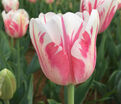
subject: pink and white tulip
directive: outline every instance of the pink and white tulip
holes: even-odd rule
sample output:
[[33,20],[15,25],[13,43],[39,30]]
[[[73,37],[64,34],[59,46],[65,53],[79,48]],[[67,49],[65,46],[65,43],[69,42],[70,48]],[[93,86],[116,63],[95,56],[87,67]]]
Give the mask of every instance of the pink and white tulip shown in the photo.
[[25,35],[28,27],[29,21],[29,17],[27,12],[23,9],[20,9],[16,10],[11,10],[11,11],[7,13],[4,11],[2,13],[3,18],[6,32],[8,33],[8,35],[14,38],[19,38]]
[[81,0],[80,12],[81,11],[82,12],[86,10],[90,13],[91,13],[92,9],[97,9],[99,14],[100,21],[99,32],[100,33],[105,31],[109,25],[118,7],[119,1],[117,0]]
[[29,0],[29,2],[34,3],[36,3],[36,0]]
[[83,82],[87,80],[90,77],[94,70],[96,62],[96,39],[98,31],[99,23],[99,18],[98,13],[96,10],[92,10],[90,17],[88,13],[89,12],[80,13],[80,12],[75,14],[73,13],[60,14],[48,13],[44,15],[45,14],[40,14],[39,18],[33,19],[31,19],[30,24],[30,34],[33,45],[37,53],[39,60],[41,66],[43,71],[47,78],[59,85],[78,84]]
[[52,4],[54,1],[55,0],[45,0],[47,4]]
[[17,10],[19,7],[19,1],[17,0],[2,0],[2,3],[5,10],[7,12],[11,10]]

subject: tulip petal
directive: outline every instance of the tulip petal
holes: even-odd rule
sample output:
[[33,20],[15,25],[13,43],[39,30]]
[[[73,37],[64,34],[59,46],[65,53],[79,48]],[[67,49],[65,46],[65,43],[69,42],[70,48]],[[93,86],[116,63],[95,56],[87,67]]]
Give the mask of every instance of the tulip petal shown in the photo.
[[41,18],[41,22],[46,24],[46,22],[50,20],[55,14],[56,16],[56,14],[52,12],[49,12],[45,14],[41,13],[39,15],[40,20]]
[[77,40],[74,44],[71,51],[72,56],[73,68],[73,70],[76,84],[77,83],[81,83],[88,79],[89,77],[92,73],[94,69],[96,62],[96,39],[98,31],[99,23],[99,17],[97,11],[93,10],[89,18],[89,20],[86,27],[85,26],[85,30],[81,35],[79,39],[77,39]]
[[[66,53],[63,52],[62,47],[58,45],[51,40],[54,40],[50,38],[51,36],[46,32],[46,28],[44,24],[41,23],[40,19],[35,19],[37,20],[32,19],[30,23],[30,33],[32,41],[33,44],[36,50],[39,57],[39,60],[42,67],[43,71],[48,78],[52,81],[58,84],[68,84],[64,81],[66,81],[70,78],[68,77],[69,75],[69,65]],[[57,30],[55,29],[53,28],[53,30]],[[51,32],[50,30],[49,32]],[[43,34],[44,33],[46,34]],[[66,61],[63,61],[64,60]]]

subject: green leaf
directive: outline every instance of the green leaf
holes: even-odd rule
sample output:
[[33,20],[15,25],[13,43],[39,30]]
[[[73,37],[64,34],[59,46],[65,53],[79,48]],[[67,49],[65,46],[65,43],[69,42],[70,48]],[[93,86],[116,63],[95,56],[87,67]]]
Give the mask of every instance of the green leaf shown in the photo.
[[115,82],[116,76],[119,71],[118,72],[117,70],[113,72],[110,76],[108,80],[107,84],[110,89],[113,89],[115,85]]
[[5,57],[6,60],[10,57],[11,51],[9,44],[9,41],[7,35],[2,31],[0,31],[0,54],[4,56],[2,57]]
[[48,103],[51,104],[62,104],[60,103],[59,103],[52,99],[48,99]]
[[108,31],[107,34],[108,35],[106,43],[106,49],[107,53],[112,61],[111,61],[113,64],[117,62],[118,53],[116,43],[115,45],[114,39],[110,31]]
[[102,95],[106,94],[108,91],[107,86],[104,84],[100,82],[94,80],[93,83],[93,87],[96,88],[97,91]]
[[102,34],[103,36],[102,35],[101,39],[102,37],[101,42],[98,48],[97,59],[96,68],[95,73],[96,71],[95,78],[95,79],[99,81],[100,80],[102,79],[105,74],[105,73],[108,68],[108,58],[105,57],[105,52],[106,54],[105,50],[106,51],[105,47],[106,45],[107,36],[107,32],[106,32]]
[[76,88],[75,89],[75,104],[83,104],[83,102],[87,95],[92,83],[93,79],[92,77],[89,79],[84,83],[80,85]]
[[32,60],[27,69],[27,73],[29,73],[30,74],[35,72],[39,70],[40,68],[40,64],[39,63],[37,54],[36,53]]

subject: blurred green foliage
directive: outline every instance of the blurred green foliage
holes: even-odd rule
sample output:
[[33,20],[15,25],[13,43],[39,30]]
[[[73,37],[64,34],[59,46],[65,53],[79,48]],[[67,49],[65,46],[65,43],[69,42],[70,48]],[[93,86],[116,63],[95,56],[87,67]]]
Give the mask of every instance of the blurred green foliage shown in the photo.
[[[75,96],[76,96],[75,100],[75,104],[121,104],[121,11],[119,10],[116,14],[113,20],[107,30],[103,33],[98,35],[97,40],[97,61],[96,68],[92,76],[84,83],[76,86]],[[11,104],[33,104],[35,92],[33,92],[33,76],[34,72],[37,72],[40,67],[36,53],[35,55],[31,61],[28,65],[25,56],[29,50],[33,48],[30,41],[29,32],[27,32],[26,36],[20,39],[21,67],[21,83],[16,92],[14,96],[11,100]],[[24,8],[29,14],[30,18],[37,17],[38,17],[39,13],[41,12],[45,13],[51,11],[58,13],[59,12],[65,13],[70,11],[75,12],[79,11],[80,1],[81,0],[55,0],[55,2],[51,5],[46,4],[44,0],[37,0],[37,3],[33,4],[33,3],[28,2],[28,0],[20,0],[20,8]],[[16,69],[17,71],[17,57],[16,59],[17,53],[17,47],[15,43],[15,48],[11,48],[10,45],[10,37],[5,33],[4,24],[2,19],[1,12],[4,10],[0,1],[0,70],[4,68],[8,68],[9,69],[15,74],[17,79]],[[66,95],[67,89],[68,88],[59,86],[49,81],[46,81],[43,90],[39,93],[47,98],[47,102],[43,99],[39,98],[42,99],[35,104],[61,104],[57,102],[60,102],[64,101],[64,94],[65,96],[65,104],[66,104]],[[42,78],[41,76],[37,78],[40,78],[38,82],[38,86],[41,85],[42,80],[43,76]],[[36,91],[38,92],[39,88],[37,87]],[[0,104],[3,101],[1,100]]]

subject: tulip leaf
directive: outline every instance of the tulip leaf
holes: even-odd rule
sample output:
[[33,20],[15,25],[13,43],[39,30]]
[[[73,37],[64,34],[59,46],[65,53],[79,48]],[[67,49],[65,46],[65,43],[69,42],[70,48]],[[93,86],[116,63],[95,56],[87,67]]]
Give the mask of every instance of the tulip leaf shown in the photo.
[[32,73],[33,73],[39,70],[40,68],[40,66],[37,55],[36,53],[32,60],[27,69],[27,73],[31,74]]
[[84,83],[80,85],[76,88],[75,89],[75,104],[83,104],[83,102],[86,97],[89,90],[92,84],[93,80],[93,78],[91,76],[90,79],[89,79]]
[[106,85],[100,82],[93,80],[93,87],[96,88],[96,89],[99,93],[103,95],[109,92],[108,91],[108,90]]
[[0,54],[4,56],[2,57],[5,57],[6,60],[10,57],[11,51],[9,44],[8,38],[6,34],[2,31],[0,31]]
[[60,103],[59,103],[52,99],[48,99],[48,104],[62,104]]
[[101,34],[104,35],[100,38],[102,38],[100,44],[98,48],[97,57],[96,68],[95,73],[96,71],[95,78],[97,80],[101,80],[105,74],[106,71],[108,67],[108,58],[105,57],[105,53],[106,47],[105,48],[106,44],[107,36],[107,32],[103,33],[105,34]]
[[11,69],[10,64],[9,66],[8,59],[9,59],[11,54],[11,50],[9,44],[8,38],[6,34],[2,31],[0,31],[0,69],[5,68],[5,67]]

